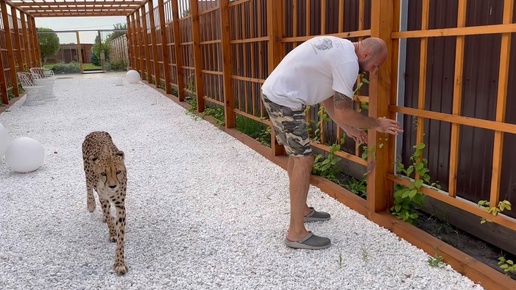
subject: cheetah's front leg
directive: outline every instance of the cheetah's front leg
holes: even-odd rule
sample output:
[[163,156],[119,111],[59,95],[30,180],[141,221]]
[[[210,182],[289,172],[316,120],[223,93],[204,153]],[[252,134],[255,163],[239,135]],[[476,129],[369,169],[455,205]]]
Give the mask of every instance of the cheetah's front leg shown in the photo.
[[93,193],[93,186],[89,185],[87,180],[87,208],[89,212],[93,212],[94,211],[96,206],[95,201],[95,199]]
[[117,274],[121,275],[125,274],[128,270],[125,264],[124,251],[125,231],[126,217],[125,206],[122,204],[116,203],[117,218],[116,221],[116,227],[118,231],[117,242],[116,255],[114,267]]
[[109,238],[110,242],[116,242],[116,231],[115,226],[113,220],[113,218],[110,213],[110,202],[107,200],[100,198],[99,197],[100,203],[101,203],[104,217],[104,221],[107,223],[109,232]]

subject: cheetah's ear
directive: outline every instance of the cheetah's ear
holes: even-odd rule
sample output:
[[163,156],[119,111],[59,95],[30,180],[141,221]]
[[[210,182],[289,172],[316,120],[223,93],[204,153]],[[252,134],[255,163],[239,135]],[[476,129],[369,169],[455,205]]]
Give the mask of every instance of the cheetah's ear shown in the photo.
[[116,151],[115,155],[119,157],[123,160],[124,160],[125,155],[123,151],[119,150],[117,151]]

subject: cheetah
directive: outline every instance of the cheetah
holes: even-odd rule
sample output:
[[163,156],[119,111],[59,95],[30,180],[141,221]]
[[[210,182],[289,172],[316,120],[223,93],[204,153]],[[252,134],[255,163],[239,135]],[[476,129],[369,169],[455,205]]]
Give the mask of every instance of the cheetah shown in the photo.
[[[114,144],[110,135],[106,132],[97,131],[89,133],[86,137],[82,145],[84,168],[86,180],[87,194],[87,208],[89,212],[94,212],[96,204],[93,192],[93,188],[97,192],[104,216],[104,220],[107,224],[109,232],[109,241],[117,243],[114,268],[118,275],[124,275],[128,270],[125,264],[124,253],[124,245],[126,218],[125,203],[127,184],[127,174],[124,162],[124,152],[119,150]],[[116,219],[110,215],[111,204],[113,204],[116,210]]]

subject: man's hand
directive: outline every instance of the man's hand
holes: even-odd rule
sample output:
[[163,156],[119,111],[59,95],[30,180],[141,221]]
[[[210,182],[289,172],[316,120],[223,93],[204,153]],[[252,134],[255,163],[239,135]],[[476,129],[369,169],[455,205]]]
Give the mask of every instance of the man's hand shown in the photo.
[[355,128],[350,126],[347,126],[343,128],[343,129],[347,135],[353,138],[355,142],[359,143],[360,144],[367,144],[368,136],[366,132],[364,130]]
[[389,134],[396,135],[399,133],[403,132],[403,131],[400,126],[400,123],[395,120],[388,119],[383,117],[377,119],[378,122],[376,127],[375,130],[382,133],[387,133]]

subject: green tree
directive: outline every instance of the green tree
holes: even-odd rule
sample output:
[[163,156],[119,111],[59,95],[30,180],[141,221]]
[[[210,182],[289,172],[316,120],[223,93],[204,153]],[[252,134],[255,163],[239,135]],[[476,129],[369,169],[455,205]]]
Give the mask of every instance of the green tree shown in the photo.
[[48,28],[37,28],[39,45],[41,54],[41,58],[43,59],[43,64],[46,64],[47,58],[54,55],[59,51],[60,45],[59,39],[56,33],[52,29]]
[[127,28],[127,24],[125,23],[120,23],[113,25],[115,31],[108,36],[106,42],[108,43],[113,40],[123,35],[125,35],[126,32],[125,31]]

